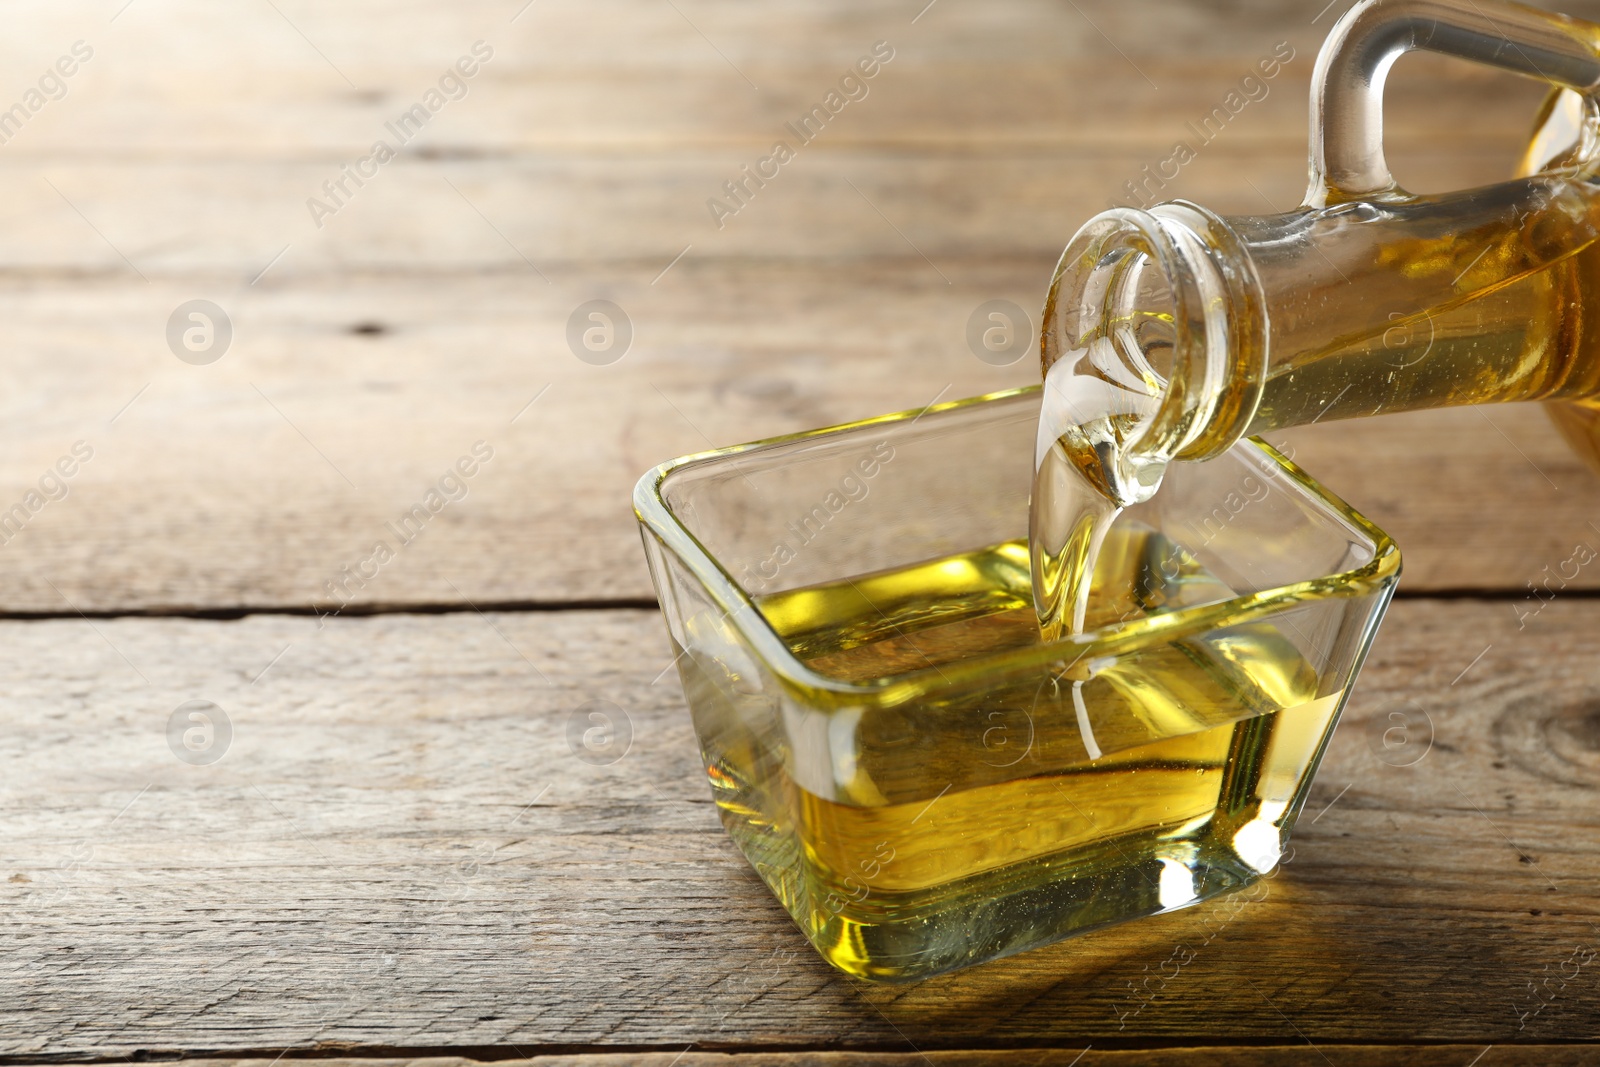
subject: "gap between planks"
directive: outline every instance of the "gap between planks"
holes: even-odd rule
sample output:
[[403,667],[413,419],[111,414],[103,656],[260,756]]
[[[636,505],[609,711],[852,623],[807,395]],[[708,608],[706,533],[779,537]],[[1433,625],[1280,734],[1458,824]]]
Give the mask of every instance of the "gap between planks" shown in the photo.
[[343,610],[322,611],[310,606],[280,605],[240,605],[211,608],[168,606],[142,608],[51,611],[0,611],[0,621],[104,620],[134,618],[234,621],[258,615],[326,618],[363,617],[386,615],[442,615],[476,613],[553,613],[604,610],[659,610],[659,603],[655,598],[617,598],[549,600],[375,602],[352,605]]

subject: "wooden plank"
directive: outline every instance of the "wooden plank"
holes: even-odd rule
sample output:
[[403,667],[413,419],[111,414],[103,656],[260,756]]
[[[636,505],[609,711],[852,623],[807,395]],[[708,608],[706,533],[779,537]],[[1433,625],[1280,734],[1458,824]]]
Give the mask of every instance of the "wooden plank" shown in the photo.
[[[1245,39],[1216,19],[1210,33],[1231,42],[1227,51],[1145,41],[1126,59],[1112,54],[1080,15],[1026,4],[974,26],[968,17],[918,23],[929,38],[883,69],[872,94],[842,114],[732,222],[717,228],[705,202],[756,161],[857,53],[860,42],[845,49],[842,25],[768,18],[758,42],[790,41],[804,60],[776,69],[765,93],[729,92],[734,73],[678,15],[648,6],[601,55],[570,47],[530,23],[518,30],[540,42],[529,55],[507,43],[468,96],[439,113],[415,142],[343,203],[322,186],[369,149],[386,128],[454,55],[452,31],[425,17],[397,28],[378,87],[353,92],[275,12],[262,8],[271,31],[251,35],[228,23],[231,47],[207,56],[202,95],[171,72],[195,51],[156,20],[129,19],[72,83],[4,146],[10,165],[0,177],[0,266],[14,271],[225,272],[253,277],[287,247],[274,276],[353,270],[512,268],[575,259],[643,258],[662,264],[691,242],[700,256],[905,255],[898,227],[931,256],[1055,252],[1079,222],[1169,156],[1177,139],[1193,142],[1200,156],[1160,192],[1200,200],[1228,212],[1291,207],[1303,192],[1308,78],[1317,34],[1301,26],[1298,58],[1209,145],[1190,131],[1278,40],[1274,31]],[[1424,189],[1490,182],[1507,172],[1539,96],[1537,87],[1456,64],[1420,59],[1399,77],[1388,121],[1398,172]],[[1182,5],[1145,3],[1138,20],[1194,22]],[[7,65],[22,86],[42,61],[32,47]],[[317,26],[368,34],[377,14]],[[40,25],[38,40],[70,39],[69,23]],[[334,218],[311,217],[309,199],[341,208]],[[196,10],[192,32],[203,33],[220,14]],[[1161,89],[1147,81],[1139,60],[1161,70]],[[899,25],[900,12],[884,6],[872,18]],[[176,151],[151,152],[151,137],[173,140]]]
[[[715,217],[705,205],[769,145],[717,152],[641,151],[625,162],[606,152],[510,160],[396,161],[356,193],[336,215],[312,217],[306,204],[338,170],[336,163],[292,161],[200,167],[164,161],[80,163],[65,171],[48,162],[20,161],[0,174],[0,265],[8,274],[121,276],[132,281],[178,277],[193,284],[242,286],[261,276],[273,283],[351,273],[521,272],[532,278],[567,275],[573,263],[625,261],[650,278],[692,244],[694,260],[927,256],[941,270],[965,258],[1028,256],[1051,262],[1083,221],[1114,202],[1133,202],[1124,187],[1171,153],[1172,141],[1164,136],[1145,146],[1078,146],[1004,155],[921,153],[905,159],[891,147],[802,154],[733,218]],[[1304,143],[1298,139],[1272,146],[1214,144],[1160,191],[1162,199],[1184,196],[1228,213],[1262,214],[1295,206],[1304,192]],[[1505,150],[1453,149],[1423,154],[1423,186],[1447,188],[1480,184],[1503,174]],[[1240,173],[1254,175],[1255,189],[1238,181]]]
[[[949,287],[920,258],[814,268],[780,262],[723,265],[683,262],[652,287],[649,274],[572,273],[550,285],[518,276],[399,279],[355,277],[232,290],[118,282],[0,283],[10,352],[0,404],[0,513],[25,500],[45,471],[81,439],[96,451],[60,500],[46,504],[0,550],[0,610],[34,612],[224,609],[249,606],[302,611],[339,604],[326,590],[382,541],[401,547],[389,528],[479,439],[496,449],[467,494],[365,587],[347,586],[357,605],[544,602],[651,597],[628,501],[633,482],[651,465],[680,454],[1026,383],[1037,374],[1027,360],[999,369],[978,361],[965,346],[965,320],[982,301],[999,297],[1036,308],[1048,260],[948,262]],[[1406,553],[1405,590],[1498,589],[1528,596],[1526,583],[1558,571],[1580,542],[1600,546],[1597,486],[1535,408],[1403,415],[1361,424],[1322,425],[1288,435],[1303,465],[1393,533]],[[164,323],[178,303],[203,294],[220,302],[236,320],[233,348],[209,367],[183,364],[165,348]],[[566,319],[581,302],[602,294],[622,304],[636,325],[636,341],[621,362],[600,368],[580,362],[565,345]],[[1572,587],[1600,586],[1600,569],[1579,566]],[[97,314],[67,330],[87,301]],[[375,336],[350,332],[365,323],[386,331]]]
[[[930,134],[944,141],[1049,137],[1130,139],[1159,132],[1164,119],[1219,99],[1282,40],[1296,49],[1285,78],[1250,113],[1303,141],[1305,78],[1334,11],[1313,22],[1300,3],[1278,0],[1229,18],[1173,0],[1066,7],[1030,0],[931,11],[913,24],[899,3],[743,6],[700,1],[681,12],[646,3],[610,3],[598,18],[592,5],[544,1],[512,22],[504,4],[480,0],[454,5],[353,3],[325,12],[290,3],[231,14],[192,0],[165,8],[187,31],[173,35],[168,20],[134,10],[112,23],[92,4],[19,5],[13,33],[0,48],[0,77],[20,95],[76,39],[95,49],[62,98],[47,103],[6,150],[8,154],[148,155],[153,123],[181,137],[169,154],[191,159],[364,149],[381,124],[418,97],[476,39],[495,50],[463,100],[446,105],[440,121],[449,143],[487,146],[603,144],[761,137],[816,99],[876,40],[890,40],[897,52],[867,105],[852,111],[840,135],[878,141]],[[1416,65],[1452,91],[1435,95],[1431,115],[1401,100],[1393,118],[1418,134],[1465,140],[1453,119],[1470,115],[1475,136],[1525,129],[1526,108],[1502,81],[1462,63],[1402,63],[1399,81]],[[1600,14],[1600,4],[1573,1],[1560,5],[1579,16]]]
[[[1103,49],[1049,48],[1004,58],[940,54],[940,42],[901,36],[896,26],[862,27],[854,39],[826,44],[803,36],[781,60],[749,68],[763,82],[760,93],[741,93],[738,76],[708,49],[709,63],[661,55],[661,39],[636,37],[602,60],[538,54],[496,38],[494,55],[411,143],[412,151],[499,156],[552,151],[624,152],[647,148],[764,150],[788,123],[807,113],[886,31],[896,54],[814,142],[816,152],[873,146],[965,152],[1115,145],[1166,148],[1196,125],[1265,58],[1293,55],[1228,125],[1218,144],[1237,141],[1304,149],[1308,82],[1318,40],[1298,30],[1281,36],[1255,29],[1222,55],[1134,50],[1134,61]],[[430,54],[360,74],[364,90],[340,92],[303,70],[298,55],[217,52],[214,66],[184,69],[207,87],[204,100],[186,100],[165,66],[176,43],[151,23],[149,40],[97,54],[70,83],[67,97],[50,103],[3,146],[8,157],[62,163],[149,158],[150,121],[181,122],[186,140],[164,158],[192,165],[283,159],[351,161],[380,137],[401,146],[386,126],[418,100],[475,40],[471,30],[431,43]],[[1400,68],[1385,127],[1398,145],[1421,141],[1444,147],[1507,144],[1526,137],[1541,90],[1538,86],[1457,62],[1418,56]],[[0,65],[20,91],[53,59],[29,55]],[[969,37],[979,47],[1015,43],[1014,31],[990,22]],[[1176,5],[1147,2],[1131,6],[1161,18]],[[1154,89],[1133,63],[1147,63],[1162,83]],[[176,105],[182,112],[158,120],[158,110]],[[290,54],[305,45],[280,42]]]
[[[1558,599],[1522,631],[1506,602],[1406,601],[1396,603],[1320,773],[1289,862],[1257,899],[1221,900],[911,987],[867,987],[832,974],[806,947],[719,829],[674,681],[659,618],[645,611],[395,616],[333,621],[257,616],[234,622],[141,619],[5,623],[1,654],[10,683],[0,742],[0,933],[10,948],[0,976],[0,1054],[16,1057],[124,1057],[137,1050],[364,1048],[657,1049],[949,1048],[1265,1042],[1495,1044],[1594,1040],[1600,993],[1592,966],[1562,977],[1564,962],[1600,941],[1597,692],[1589,663],[1600,623],[1588,602]],[[172,710],[192,698],[220,704],[234,727],[227,754],[208,767],[176,761],[163,735]],[[564,724],[581,703],[612,702],[632,729],[626,757],[591,767],[568,750]],[[1405,761],[1379,758],[1396,710],[1412,716]],[[1159,967],[1182,944],[1195,954],[1175,978]],[[1548,980],[1543,1001],[1530,1000],[1529,984]]]
[[[1208,1046],[1109,1050],[1105,1048],[984,1050],[756,1052],[708,1052],[691,1049],[674,1052],[569,1053],[494,1061],[509,1067],[793,1067],[915,1067],[932,1063],[938,1067],[985,1067],[990,1064],[1029,1067],[1293,1067],[1306,1063],[1309,1049],[1303,1044],[1268,1047],[1250,1046]],[[1315,1049],[1342,1067],[1464,1067],[1478,1054],[1484,1067],[1577,1067],[1594,1062],[1591,1047],[1563,1045],[1493,1046],[1492,1053],[1477,1045],[1386,1045],[1321,1044]],[[483,1061],[449,1056],[418,1056],[386,1059],[337,1057],[317,1058],[325,1067],[470,1067]],[[271,1067],[269,1058],[185,1058],[198,1067]]]

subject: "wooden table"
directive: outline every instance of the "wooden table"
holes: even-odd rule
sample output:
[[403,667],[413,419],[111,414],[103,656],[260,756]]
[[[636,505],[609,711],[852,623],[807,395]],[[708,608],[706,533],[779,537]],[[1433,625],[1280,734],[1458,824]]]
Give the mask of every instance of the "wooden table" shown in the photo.
[[[194,1057],[256,1064],[330,1054],[354,1063],[518,1059],[569,1064],[1559,1064],[1600,1063],[1600,668],[1600,565],[1585,566],[1546,604],[1528,586],[1600,538],[1600,489],[1535,409],[1439,412],[1288,434],[1299,460],[1398,537],[1407,557],[1404,583],[1318,778],[1289,863],[1258,900],[1214,902],[911,987],[869,987],[826,970],[724,837],[711,805],[631,519],[629,488],[649,465],[691,451],[1025,383],[1037,369],[981,363],[964,341],[968,315],[990,298],[1036,309],[1056,254],[1078,223],[1152,166],[1281,41],[1295,56],[1165,190],[1233,213],[1288,208],[1304,187],[1306,89],[1317,44],[1344,4],[1149,0],[736,3],[729,0],[458,0],[452,3],[16,2],[0,42],[0,103],[24,97],[79,40],[92,54],[44,91],[0,147],[1,510],[24,505],[0,552],[0,656],[8,680],[0,748],[0,1056],[6,1064]],[[1489,182],[1507,173],[1540,95],[1535,87],[1420,57],[1396,71],[1388,134],[1397,173],[1422,191]],[[867,89],[727,217],[706,206],[881,40],[894,50]],[[598,698],[625,710],[632,749],[606,766],[575,759],[564,732],[574,708]],[[580,361],[566,340],[573,309],[596,298],[624,308],[634,337],[617,362]],[[214,763],[177,759],[168,724],[188,701],[215,703]],[[203,298],[223,309],[232,339],[182,338],[181,304]],[[380,566],[371,551],[419,503],[426,529]],[[427,511],[428,493],[478,441],[493,454]],[[1379,758],[1396,711],[1410,716],[1418,762]],[[372,144],[406,119],[421,127],[391,162],[370,161]],[[1160,968],[1182,944],[1196,957],[1173,978]]]

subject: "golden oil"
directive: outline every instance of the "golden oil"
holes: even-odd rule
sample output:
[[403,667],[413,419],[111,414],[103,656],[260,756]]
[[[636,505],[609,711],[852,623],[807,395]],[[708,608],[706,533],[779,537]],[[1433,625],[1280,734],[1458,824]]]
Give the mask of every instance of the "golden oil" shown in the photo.
[[[1496,221],[1509,213],[1506,223],[1432,234],[1424,224],[1430,205],[1455,198],[1421,198],[1367,239],[1375,243],[1373,268],[1356,273],[1349,252],[1330,247],[1352,283],[1340,297],[1341,304],[1364,301],[1372,312],[1352,320],[1318,316],[1314,291],[1276,306],[1278,354],[1269,362],[1261,398],[1247,433],[1331,420],[1435,407],[1593,398],[1600,394],[1600,322],[1590,311],[1600,280],[1600,191],[1585,183],[1543,181],[1493,214]],[[1439,294],[1440,299],[1413,306],[1396,292]]]
[[[1274,623],[1224,621],[1211,630],[1100,663],[1064,662],[1054,676],[1011,685],[952,686],[948,697],[911,706],[834,711],[825,790],[797,780],[799,754],[774,745],[736,693],[757,691],[729,658],[687,655],[681,669],[724,824],[825,957],[846,972],[878,979],[918,977],[998,956],[1100,924],[1187,904],[1248,881],[1276,863],[1305,779],[1340,702],[1341,692],[1318,693],[1318,673]],[[827,678],[873,683],[1037,645],[1042,639],[1032,599],[1028,545],[1017,540],[889,571],[765,596],[759,610],[807,666]],[[1177,607],[1226,600],[1230,591],[1165,536],[1130,524],[1118,524],[1104,541],[1086,614],[1087,625],[1152,626]],[[726,624],[702,614],[689,626],[695,648],[720,646],[704,629]],[[821,699],[799,692],[795,705]]]

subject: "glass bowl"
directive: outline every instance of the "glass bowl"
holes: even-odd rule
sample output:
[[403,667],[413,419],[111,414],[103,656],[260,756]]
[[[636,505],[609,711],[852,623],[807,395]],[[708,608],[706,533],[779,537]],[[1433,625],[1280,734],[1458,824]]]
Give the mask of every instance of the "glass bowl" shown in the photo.
[[867,979],[904,982],[983,962],[1118,921],[1190,905],[1249,883],[1277,865],[1327,741],[1399,577],[1400,553],[1388,537],[1263,441],[1244,440],[1213,461],[1174,465],[1155,499],[1127,510],[1109,535],[1095,570],[1093,607],[1084,634],[1042,642],[1032,606],[1026,536],[1039,391],[1035,386],[684,457],[649,471],[633,494],[648,560],[715,801],[730,836],[820,954],[838,969]]

